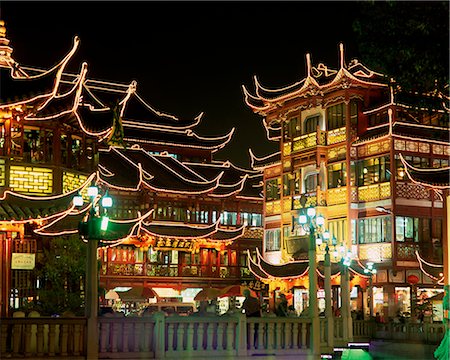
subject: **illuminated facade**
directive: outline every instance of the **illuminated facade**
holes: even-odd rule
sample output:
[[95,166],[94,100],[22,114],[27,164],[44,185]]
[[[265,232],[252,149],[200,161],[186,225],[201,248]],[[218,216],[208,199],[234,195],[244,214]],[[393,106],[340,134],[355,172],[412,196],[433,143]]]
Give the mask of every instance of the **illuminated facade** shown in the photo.
[[254,252],[262,237],[262,171],[241,169],[228,161],[215,161],[212,155],[230,142],[234,129],[220,137],[201,137],[195,130],[203,114],[192,120],[182,120],[175,116],[157,111],[138,94],[136,82],[125,84],[87,79],[87,64],[83,63],[78,74],[67,73],[64,69],[78,48],[79,40],[75,38],[73,48],[57,65],[47,71],[19,65],[12,57],[12,50],[3,23],[0,28],[0,69],[2,73],[2,89],[0,104],[0,185],[4,193],[0,202],[2,267],[0,272],[1,308],[0,317],[8,314],[9,308],[18,308],[27,300],[35,299],[39,283],[33,271],[43,245],[56,237],[78,236],[78,223],[87,215],[88,207],[77,210],[72,203],[72,196],[94,182],[114,198],[108,238],[102,240],[98,255],[101,262],[100,283],[107,291],[116,287],[132,287],[139,286],[172,289],[170,296],[182,300],[181,290],[202,288],[209,286],[220,287],[254,280],[246,265],[247,250]]
[[[255,93],[251,94],[244,86],[245,103],[256,113],[264,117],[263,123],[269,139],[279,142],[281,148],[278,153],[259,158],[252,154],[253,167],[264,170],[265,195],[264,214],[265,235],[261,263],[290,264],[292,260],[307,259],[308,239],[298,222],[302,209],[299,200],[301,194],[306,194],[309,204],[326,218],[326,225],[337,246],[341,245],[351,250],[355,259],[364,267],[367,262],[374,262],[378,273],[373,278],[375,312],[393,317],[397,310],[410,313],[415,294],[431,293],[441,286],[438,279],[420,270],[421,259],[437,264],[442,262],[442,240],[443,202],[440,194],[410,180],[399,155],[417,167],[447,168],[450,154],[449,135],[448,98],[439,93],[420,95],[404,94],[390,79],[367,68],[356,60],[346,64],[341,44],[339,69],[332,69],[322,64],[313,66],[307,54],[307,76],[295,84],[278,89],[265,89],[255,77]],[[366,278],[358,279],[355,272],[353,283],[363,290],[354,295],[353,308],[367,311]],[[272,280],[284,278],[279,274],[261,273],[261,267],[253,263],[255,275],[262,278],[270,276]],[[317,260],[323,260],[324,246],[317,246]]]

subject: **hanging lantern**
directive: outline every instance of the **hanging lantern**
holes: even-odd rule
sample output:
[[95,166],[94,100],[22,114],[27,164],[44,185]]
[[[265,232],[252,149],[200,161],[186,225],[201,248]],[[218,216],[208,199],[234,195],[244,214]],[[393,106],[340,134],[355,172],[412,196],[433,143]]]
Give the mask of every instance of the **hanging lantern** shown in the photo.
[[415,275],[409,275],[407,278],[408,283],[412,285],[414,285],[418,283],[419,282],[419,278]]

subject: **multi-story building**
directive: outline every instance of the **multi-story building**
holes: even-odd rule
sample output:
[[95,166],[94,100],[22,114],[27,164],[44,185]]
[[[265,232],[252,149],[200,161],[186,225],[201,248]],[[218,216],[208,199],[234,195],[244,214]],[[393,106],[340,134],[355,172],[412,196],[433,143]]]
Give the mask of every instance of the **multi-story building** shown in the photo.
[[[339,68],[332,69],[322,64],[312,65],[309,53],[306,57],[306,77],[292,85],[276,89],[264,88],[255,77],[255,93],[251,94],[244,86],[245,103],[256,113],[261,115],[269,138],[280,143],[280,152],[261,158],[253,157],[254,166],[264,170],[265,195],[263,257],[260,261],[275,264],[288,264],[293,260],[307,259],[308,239],[298,221],[303,209],[299,201],[302,194],[307,196],[307,206],[314,206],[326,219],[326,226],[337,246],[342,245],[353,252],[353,257],[362,263],[373,262],[377,270],[374,280],[374,313],[378,312],[386,317],[395,315],[397,311],[410,312],[418,297],[430,296],[441,287],[437,280],[423,272],[418,264],[421,258],[433,263],[441,263],[443,207],[441,195],[410,180],[407,176],[400,155],[416,167],[448,168],[450,151],[449,136],[448,98],[438,92],[427,94],[404,94],[395,82],[369,69],[356,60],[346,64],[341,44]],[[364,278],[357,287],[360,291],[352,291],[352,307],[367,312],[366,282]],[[323,247],[317,246],[317,260],[323,259]],[[291,276],[290,281],[297,281],[301,291],[301,281]],[[276,268],[280,279],[282,266]]]
[[64,70],[78,48],[79,40],[75,37],[73,49],[50,71],[24,66],[14,61],[3,22],[0,27],[0,64],[2,87],[0,107],[1,147],[0,170],[0,185],[4,194],[0,201],[1,231],[1,253],[0,290],[2,302],[0,317],[8,314],[9,308],[16,308],[34,299],[44,281],[36,276],[35,269],[43,249],[56,237],[78,237],[78,224],[88,213],[87,202],[80,211],[71,204],[74,196],[93,182],[113,198],[114,206],[109,210],[110,224],[107,237],[100,242],[99,257],[101,261],[100,284],[108,290],[117,287],[152,287],[160,297],[191,299],[197,290],[206,287],[220,287],[254,280],[246,265],[247,250],[254,251],[261,241],[262,172],[238,168],[230,162],[213,160],[213,153],[228,144],[234,131],[220,137],[201,137],[194,131],[203,114],[192,120],[184,120],[156,110],[138,94],[135,82],[127,84],[87,79],[87,64],[83,63],[77,75]]

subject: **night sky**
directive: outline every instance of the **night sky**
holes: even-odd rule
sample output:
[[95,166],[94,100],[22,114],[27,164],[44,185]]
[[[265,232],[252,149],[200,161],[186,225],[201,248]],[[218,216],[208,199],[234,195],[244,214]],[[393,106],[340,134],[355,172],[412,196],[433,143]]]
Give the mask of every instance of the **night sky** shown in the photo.
[[241,85],[245,85],[253,91],[253,75],[257,75],[262,84],[267,87],[287,86],[303,78],[305,73],[305,53],[311,52],[313,64],[322,62],[331,67],[338,67],[338,43],[344,42],[347,61],[358,56],[352,30],[355,2],[345,2],[166,2],[12,2],[2,1],[0,18],[6,21],[7,35],[14,50],[13,56],[20,64],[49,68],[71,49],[73,36],[78,35],[82,41],[76,59],[68,69],[77,73],[82,61],[88,61],[88,77],[95,79],[128,83],[137,79],[139,94],[158,110],[190,119],[204,111],[203,123],[196,129],[200,135],[223,135],[236,126],[235,135],[227,147],[216,154],[217,159],[230,159],[236,164],[249,167],[248,147],[259,157],[277,150],[277,143],[269,142],[266,138],[261,116],[252,113],[244,102]]

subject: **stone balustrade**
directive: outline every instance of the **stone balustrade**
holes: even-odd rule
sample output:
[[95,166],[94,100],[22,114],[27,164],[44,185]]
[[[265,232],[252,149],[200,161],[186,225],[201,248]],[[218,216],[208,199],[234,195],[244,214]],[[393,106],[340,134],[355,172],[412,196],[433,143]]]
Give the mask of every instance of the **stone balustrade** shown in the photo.
[[[263,354],[277,354],[296,355],[309,353],[311,322],[308,318],[289,317],[285,318],[275,317],[247,318],[242,314],[203,317],[194,315],[190,316],[166,316],[162,313],[157,313],[150,316],[138,317],[105,316],[99,318],[99,359],[114,358],[128,359],[145,358],[189,358],[214,356],[219,357],[236,357]],[[67,359],[84,359],[86,346],[86,318],[48,318],[1,318],[0,358],[16,359],[21,358],[44,359],[50,358]],[[412,340],[427,344],[437,344],[442,340],[445,330],[443,323],[410,323],[400,324],[392,323],[384,324],[361,320],[353,321],[353,337],[349,340],[366,342],[376,339],[401,341]],[[345,344],[342,318],[334,318],[334,345]],[[327,351],[327,318],[321,318],[319,331],[322,351]]]

